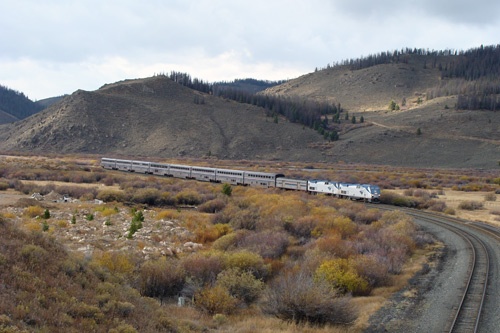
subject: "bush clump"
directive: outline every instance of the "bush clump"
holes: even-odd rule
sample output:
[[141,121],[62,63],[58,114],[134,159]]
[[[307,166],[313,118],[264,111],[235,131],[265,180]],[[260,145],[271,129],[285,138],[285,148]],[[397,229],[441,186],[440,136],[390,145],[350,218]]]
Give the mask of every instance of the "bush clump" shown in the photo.
[[354,295],[367,295],[370,291],[369,284],[364,278],[359,275],[351,260],[339,258],[340,259],[333,259],[323,262],[316,271],[316,278],[325,281],[333,288],[342,294],[351,293]]
[[483,208],[483,204],[482,202],[474,201],[469,200],[469,201],[461,201],[458,207],[459,209],[472,211],[474,210],[478,210]]
[[356,317],[356,311],[349,301],[350,297],[341,297],[324,281],[314,279],[309,273],[301,270],[297,272],[287,272],[277,277],[270,285],[265,294],[265,299],[263,307],[264,312],[286,321],[291,321],[297,324],[309,323],[314,325],[335,324],[351,324]]
[[223,287],[229,291],[230,295],[247,304],[251,303],[258,299],[262,290],[263,290],[264,284],[260,279],[256,279],[252,273],[236,268],[230,268],[232,269],[225,270],[218,274],[217,279],[217,284]]
[[232,296],[227,289],[219,285],[216,285],[212,287],[206,287],[196,293],[194,303],[197,308],[211,315],[220,314],[229,314],[233,313],[239,300]]
[[183,288],[185,281],[185,272],[183,268],[177,260],[161,258],[155,261],[147,261],[141,266],[139,274],[139,289],[142,295],[157,298],[162,302],[164,298],[177,295]]
[[236,268],[244,271],[248,271],[252,273],[256,278],[264,278],[268,273],[268,268],[265,264],[263,258],[259,255],[246,250],[241,251],[228,253],[224,256],[224,265],[226,269]]
[[214,199],[206,202],[202,204],[198,207],[199,212],[210,213],[216,213],[221,211],[225,208],[226,204],[225,200],[219,199]]

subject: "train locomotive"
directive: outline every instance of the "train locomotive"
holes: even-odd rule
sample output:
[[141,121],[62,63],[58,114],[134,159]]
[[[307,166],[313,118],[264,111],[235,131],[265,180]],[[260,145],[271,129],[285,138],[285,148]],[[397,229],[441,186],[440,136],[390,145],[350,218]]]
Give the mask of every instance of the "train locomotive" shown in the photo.
[[354,200],[362,200],[366,202],[379,202],[380,198],[380,190],[379,186],[367,184],[355,184],[338,182],[327,180],[308,180],[288,178],[283,174],[240,170],[214,168],[174,164],[170,164],[142,161],[106,158],[101,158],[101,166],[106,169],[141,173],[161,176],[219,183],[226,183],[234,185],[249,186],[267,188],[274,187],[289,190],[304,191],[313,194],[324,194]]

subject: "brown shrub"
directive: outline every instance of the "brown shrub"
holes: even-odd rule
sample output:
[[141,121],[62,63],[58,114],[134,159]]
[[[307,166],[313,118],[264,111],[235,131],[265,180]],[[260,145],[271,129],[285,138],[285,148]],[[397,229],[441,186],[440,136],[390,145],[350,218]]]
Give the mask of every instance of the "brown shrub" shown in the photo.
[[141,267],[139,273],[139,289],[142,295],[151,297],[159,298],[161,302],[166,297],[177,295],[183,288],[185,280],[185,272],[179,262],[174,259],[169,259],[161,258],[155,261],[146,261]]
[[56,187],[55,191],[62,194],[67,195],[73,198],[80,198],[84,197],[88,200],[91,200],[97,197],[98,192],[96,187],[71,186],[58,186],[60,187]]
[[317,219],[312,216],[304,216],[299,218],[295,221],[288,221],[284,223],[284,229],[295,237],[309,239],[313,231],[318,225]]
[[202,201],[202,199],[198,192],[191,190],[184,190],[186,191],[179,192],[175,197],[176,203],[180,205],[199,205]]
[[353,258],[353,265],[356,270],[360,276],[364,278],[368,282],[371,287],[378,287],[387,285],[390,282],[388,268],[386,263],[384,259],[379,257],[375,255],[361,255]]
[[205,225],[196,229],[195,233],[196,237],[196,242],[202,243],[204,244],[209,242],[213,242],[219,238],[223,236],[232,232],[232,229],[229,224],[214,224],[216,225],[208,224],[210,225]]
[[96,197],[96,198],[105,202],[124,202],[126,199],[126,195],[123,191],[107,189],[106,189],[99,191]]
[[5,191],[9,188],[9,184],[7,182],[1,181],[0,182],[0,191]]
[[115,179],[114,178],[110,176],[106,176],[105,178],[101,179],[101,183],[102,183],[106,186],[113,186],[115,182]]
[[210,200],[202,204],[198,207],[199,212],[210,213],[216,213],[221,211],[225,208],[226,204],[226,202],[222,199],[219,198],[217,199]]
[[241,233],[239,231],[232,233],[223,236],[219,238],[212,244],[212,248],[215,250],[224,251],[228,251],[233,249],[237,246],[238,238],[239,238]]
[[255,276],[250,272],[235,268],[230,268],[232,269],[225,270],[218,274],[217,279],[217,284],[228,290],[231,295],[247,304],[252,303],[258,299],[264,287],[264,283],[260,280],[255,278]]
[[456,214],[455,209],[451,208],[452,207],[447,207],[444,211],[444,213],[450,215],[454,215]]
[[315,325],[334,324],[349,324],[353,322],[357,316],[353,306],[349,302],[350,298],[346,297],[340,297],[325,283],[321,281],[315,281],[310,274],[304,271],[292,272],[284,273],[271,282],[265,293],[265,300],[263,306],[264,312],[286,321],[292,321],[297,324],[310,323]]
[[347,240],[343,240],[340,235],[336,234],[325,236],[320,238],[316,241],[316,245],[319,250],[330,254],[340,258],[347,258],[356,253],[357,251],[353,242]]
[[255,230],[259,219],[259,214],[256,209],[247,208],[249,209],[244,209],[239,211],[231,218],[230,223],[234,229],[238,229]]
[[365,210],[362,210],[357,213],[354,218],[355,223],[365,224],[369,224],[376,221],[380,219],[382,215],[381,211],[377,209],[369,209]]
[[465,210],[469,210],[471,211],[481,209],[483,208],[483,204],[482,202],[474,201],[462,201],[458,206],[459,209]]
[[276,232],[262,231],[260,232],[255,232],[249,233],[242,238],[238,243],[239,247],[244,248],[250,251],[258,254],[264,258],[268,258],[275,259],[280,257],[286,250],[289,243],[288,236],[285,232],[280,231]]
[[196,253],[182,259],[181,264],[187,276],[200,282],[201,285],[212,284],[214,283],[216,279],[218,274],[222,271],[223,265],[221,257],[215,256],[208,256]]
[[132,194],[131,199],[132,202],[140,204],[145,204],[153,206],[157,204],[161,195],[160,191],[154,188],[143,188],[137,190]]
[[447,206],[445,202],[444,201],[436,200],[430,200],[428,204],[430,204],[429,205],[428,209],[434,211],[439,212],[443,212],[446,210]]
[[44,265],[49,259],[49,255],[48,251],[41,247],[37,245],[32,244],[28,244],[23,246],[20,252],[21,257],[26,265],[30,270],[36,270],[41,269]]
[[238,300],[232,296],[227,289],[219,285],[212,287],[206,287],[201,290],[195,294],[195,306],[201,310],[211,315],[218,314],[230,314],[234,312],[238,303]]
[[484,200],[487,201],[492,201],[490,202],[496,201],[497,197],[496,199],[496,194],[493,192],[489,193],[488,193],[484,195]]
[[386,191],[382,191],[381,193],[380,200],[381,203],[386,204],[405,207],[416,207],[417,205],[414,198],[413,200],[411,197],[406,197],[399,195],[396,193],[394,193]]

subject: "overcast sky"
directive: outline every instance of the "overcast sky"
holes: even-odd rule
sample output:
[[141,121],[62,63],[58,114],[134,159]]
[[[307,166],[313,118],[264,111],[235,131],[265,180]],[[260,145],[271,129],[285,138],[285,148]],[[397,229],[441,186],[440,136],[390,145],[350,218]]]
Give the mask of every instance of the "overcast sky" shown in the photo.
[[484,45],[500,45],[500,1],[496,0],[289,0],[141,0],[0,0],[0,84],[24,93],[33,100],[71,93],[78,89],[95,90],[104,84],[126,79],[139,78],[172,71],[187,72],[192,76],[209,82],[242,78],[251,78],[271,80],[291,79],[338,61],[409,47],[436,50],[466,50]]

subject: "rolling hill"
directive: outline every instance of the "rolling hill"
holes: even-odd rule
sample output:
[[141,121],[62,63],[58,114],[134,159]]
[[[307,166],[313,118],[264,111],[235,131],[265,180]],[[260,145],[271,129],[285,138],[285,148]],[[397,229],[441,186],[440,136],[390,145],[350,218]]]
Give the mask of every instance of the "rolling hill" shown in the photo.
[[[481,109],[463,110],[456,107],[459,97],[454,91],[469,87],[481,87],[484,77],[474,80],[458,76],[461,66],[473,74],[476,67],[468,65],[467,55],[441,54],[437,55],[405,54],[401,61],[387,61],[354,68],[351,64],[331,66],[269,88],[259,94],[341,105],[343,110],[339,123],[334,122],[333,115],[326,115],[329,129],[339,131],[340,139],[332,142],[308,127],[277,116],[259,107],[197,91],[177,83],[162,75],[144,79],[128,80],[106,85],[95,91],[90,92],[79,90],[31,117],[0,127],[0,150],[36,153],[87,153],[105,155],[162,158],[187,157],[208,157],[226,159],[254,159],[338,163],[357,163],[420,167],[477,168],[496,169],[500,164],[500,112]],[[397,107],[389,109],[391,103]]]
[[30,152],[79,153],[165,157],[197,157],[210,156],[227,159],[294,159],[311,158],[313,153],[308,146],[323,141],[322,137],[309,128],[304,128],[281,119],[276,123],[260,108],[223,99],[198,92],[180,85],[163,76],[156,77],[125,81],[107,85],[93,92],[79,90],[43,111],[29,118],[0,128],[0,149]]

